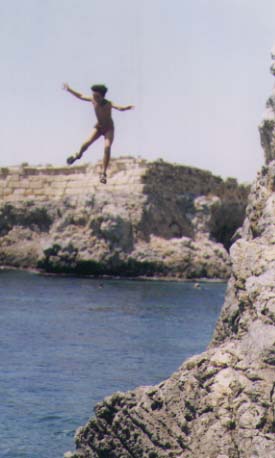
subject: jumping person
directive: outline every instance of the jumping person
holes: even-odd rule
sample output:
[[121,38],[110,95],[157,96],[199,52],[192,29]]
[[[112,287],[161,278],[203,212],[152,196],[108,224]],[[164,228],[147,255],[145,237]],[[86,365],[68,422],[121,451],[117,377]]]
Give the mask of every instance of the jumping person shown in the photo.
[[103,170],[100,176],[100,182],[106,184],[107,180],[107,174],[106,174],[110,159],[112,145],[114,137],[114,124],[111,116],[112,108],[113,108],[119,111],[126,111],[134,108],[133,105],[121,106],[117,105],[112,102],[104,99],[108,89],[103,85],[99,84],[91,86],[92,96],[86,96],[74,90],[65,82],[63,89],[69,92],[73,95],[81,100],[89,102],[93,105],[97,121],[89,137],[82,145],[76,154],[68,157],[67,162],[68,165],[72,164],[77,160],[81,158],[83,154],[89,147],[92,143],[96,141],[99,137],[104,136],[105,141],[103,163]]

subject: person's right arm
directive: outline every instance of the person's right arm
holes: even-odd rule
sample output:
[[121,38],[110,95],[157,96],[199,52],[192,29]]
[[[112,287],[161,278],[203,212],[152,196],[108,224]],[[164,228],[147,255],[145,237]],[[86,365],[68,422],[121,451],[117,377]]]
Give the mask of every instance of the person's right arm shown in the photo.
[[66,83],[63,84],[63,89],[67,91],[79,99],[85,101],[89,101],[89,103],[92,99],[93,98],[84,95],[78,92],[73,89]]

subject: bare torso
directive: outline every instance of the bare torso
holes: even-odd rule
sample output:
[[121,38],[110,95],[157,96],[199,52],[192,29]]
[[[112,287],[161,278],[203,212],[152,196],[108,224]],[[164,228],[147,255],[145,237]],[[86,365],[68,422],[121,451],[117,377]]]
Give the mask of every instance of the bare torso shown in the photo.
[[97,120],[98,121],[97,126],[102,129],[105,130],[113,129],[113,121],[111,115],[112,110],[112,106],[111,102],[105,99],[100,103],[96,102],[93,98],[92,100],[92,104],[93,104]]

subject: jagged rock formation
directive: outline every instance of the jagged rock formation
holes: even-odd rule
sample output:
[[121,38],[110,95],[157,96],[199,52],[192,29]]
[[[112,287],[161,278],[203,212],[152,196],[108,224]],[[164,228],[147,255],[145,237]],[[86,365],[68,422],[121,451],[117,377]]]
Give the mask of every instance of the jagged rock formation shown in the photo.
[[162,161],[151,162],[132,158],[113,159],[107,185],[103,186],[98,180],[99,164],[95,166],[88,165],[68,168],[22,167],[11,169],[0,169],[0,197],[2,201],[0,208],[0,263],[11,266],[39,268],[48,272],[66,273],[121,275],[133,276],[140,275],[166,275],[186,278],[203,277],[228,278],[230,271],[229,258],[226,249],[230,246],[232,234],[243,222],[248,190],[246,186],[240,186],[233,178],[224,181],[208,172],[193,168],[168,164]]
[[[67,453],[68,458],[131,458],[135,457],[164,458],[275,458],[275,225],[275,161],[271,161],[258,175],[250,193],[246,219],[242,229],[241,238],[231,247],[231,257],[233,268],[222,313],[217,325],[213,339],[207,351],[186,361],[169,379],[153,387],[141,387],[127,393],[115,393],[96,406],[96,418],[91,419],[85,427],[79,429],[76,436],[77,452]],[[274,146],[269,143],[266,147],[274,158]]]

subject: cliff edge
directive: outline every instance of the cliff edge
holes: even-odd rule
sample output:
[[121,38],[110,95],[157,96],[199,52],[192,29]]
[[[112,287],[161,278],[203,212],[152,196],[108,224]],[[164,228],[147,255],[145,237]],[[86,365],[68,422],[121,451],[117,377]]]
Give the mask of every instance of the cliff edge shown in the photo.
[[224,306],[211,343],[207,351],[186,361],[169,379],[153,387],[141,387],[127,393],[117,393],[107,398],[96,406],[96,417],[90,420],[87,425],[79,429],[76,436],[76,451],[65,455],[72,458],[131,458],[135,457],[164,458],[275,458],[275,239],[275,193],[274,104],[271,111],[269,98],[268,107],[268,132],[264,144],[267,164],[258,175],[250,193],[246,218],[242,228],[241,238],[231,247],[232,274],[229,282]]

